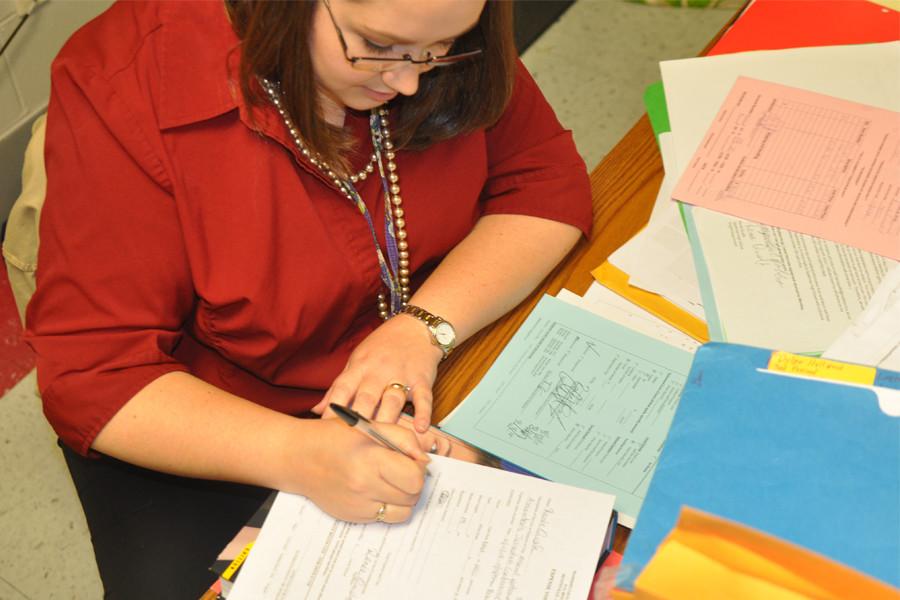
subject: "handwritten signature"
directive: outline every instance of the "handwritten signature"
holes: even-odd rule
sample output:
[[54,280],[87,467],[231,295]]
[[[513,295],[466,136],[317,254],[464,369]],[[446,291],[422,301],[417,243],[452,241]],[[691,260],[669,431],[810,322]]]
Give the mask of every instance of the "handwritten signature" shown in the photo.
[[564,430],[566,429],[566,421],[575,415],[579,406],[584,402],[588,388],[583,384],[574,380],[571,376],[561,371],[558,375],[558,381],[550,393],[548,402],[551,418],[557,421]]
[[507,434],[512,438],[530,441],[536,445],[541,445],[549,435],[549,431],[545,429],[541,429],[536,425],[532,424],[524,425],[520,419],[516,419],[507,425]]
[[361,598],[368,586],[368,582],[376,559],[378,554],[377,550],[371,548],[366,550],[358,570],[352,574],[350,584],[350,589],[348,593],[348,598]]
[[542,552],[544,549],[543,543],[545,539],[549,537],[549,532],[552,527],[552,521],[555,510],[551,507],[547,506],[542,512],[539,518],[532,542],[532,552]]
[[783,287],[790,279],[790,270],[785,264],[780,251],[781,243],[775,239],[776,233],[771,229],[765,226],[747,228],[753,242],[752,247],[755,257],[755,263],[760,266],[770,268],[776,283],[779,287]]

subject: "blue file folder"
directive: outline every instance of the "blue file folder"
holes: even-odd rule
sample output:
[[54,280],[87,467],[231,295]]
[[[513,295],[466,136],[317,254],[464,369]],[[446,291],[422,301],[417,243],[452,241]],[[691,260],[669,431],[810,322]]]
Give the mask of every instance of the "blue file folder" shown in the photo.
[[805,547],[895,586],[900,586],[900,418],[883,412],[876,392],[881,392],[882,402],[900,399],[900,373],[878,370],[872,387],[776,374],[766,370],[773,351],[721,343],[703,345],[697,353],[650,487],[625,553],[616,586],[632,592],[636,578],[676,522],[682,504],[737,521]]

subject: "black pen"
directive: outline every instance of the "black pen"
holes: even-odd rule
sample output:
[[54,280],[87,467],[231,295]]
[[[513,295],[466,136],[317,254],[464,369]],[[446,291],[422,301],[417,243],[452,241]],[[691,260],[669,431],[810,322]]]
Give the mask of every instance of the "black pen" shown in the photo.
[[[404,451],[376,429],[371,421],[362,415],[347,407],[332,402],[329,407],[348,425],[359,430],[371,438],[385,447],[400,453],[409,458],[418,462],[417,459]],[[426,466],[426,475],[432,475]]]

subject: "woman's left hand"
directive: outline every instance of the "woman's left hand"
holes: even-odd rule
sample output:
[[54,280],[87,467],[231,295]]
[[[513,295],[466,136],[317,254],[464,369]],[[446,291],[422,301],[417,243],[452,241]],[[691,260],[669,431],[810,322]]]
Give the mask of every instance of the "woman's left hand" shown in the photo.
[[396,423],[407,400],[411,399],[413,404],[415,429],[421,433],[426,431],[430,423],[432,408],[432,388],[437,372],[437,367],[443,355],[441,349],[432,343],[431,335],[423,323],[408,315],[399,314],[386,321],[361,342],[352,353],[343,371],[334,381],[322,400],[311,410],[326,417],[332,416],[328,405],[335,403],[350,407],[365,417],[384,422]]

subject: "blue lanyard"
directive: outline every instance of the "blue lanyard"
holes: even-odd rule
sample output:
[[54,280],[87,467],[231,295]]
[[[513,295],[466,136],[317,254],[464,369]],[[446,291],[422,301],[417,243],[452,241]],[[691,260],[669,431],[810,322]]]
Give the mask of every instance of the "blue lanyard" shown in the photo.
[[401,288],[399,278],[399,257],[390,203],[390,185],[384,169],[382,156],[383,152],[383,137],[381,124],[376,112],[372,111],[369,121],[376,161],[382,184],[385,205],[384,218],[385,239],[387,252],[387,261],[377,239],[376,231],[370,214],[360,195],[353,184],[349,179],[341,180],[341,186],[367,222],[375,248],[379,264],[381,280],[390,292],[390,314],[397,314],[402,308]]

